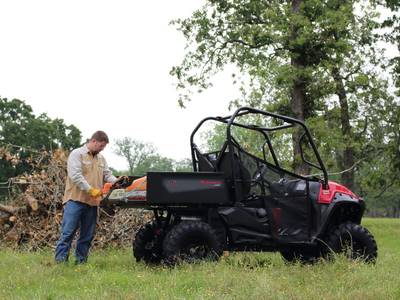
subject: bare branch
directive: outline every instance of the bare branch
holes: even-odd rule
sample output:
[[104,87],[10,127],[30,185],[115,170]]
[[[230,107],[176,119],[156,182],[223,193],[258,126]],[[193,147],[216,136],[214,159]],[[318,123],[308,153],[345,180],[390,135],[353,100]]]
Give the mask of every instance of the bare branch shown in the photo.
[[241,44],[248,47],[252,49],[258,49],[264,47],[268,45],[270,45],[270,42],[266,43],[254,44],[256,45],[251,44],[239,39],[232,39],[226,42],[231,43],[236,43]]
[[385,186],[381,191],[376,197],[378,198],[382,196],[387,190],[397,182],[398,182],[399,178],[400,177],[396,174],[392,179],[390,183],[386,185]]

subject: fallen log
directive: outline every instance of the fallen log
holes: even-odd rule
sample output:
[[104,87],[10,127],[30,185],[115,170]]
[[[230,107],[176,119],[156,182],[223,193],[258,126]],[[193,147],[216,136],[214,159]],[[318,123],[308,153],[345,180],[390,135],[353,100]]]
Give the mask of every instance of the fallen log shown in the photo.
[[0,204],[0,211],[6,212],[7,213],[11,215],[14,215],[19,213],[20,212],[24,211],[26,210],[22,207],[18,207],[8,206]]

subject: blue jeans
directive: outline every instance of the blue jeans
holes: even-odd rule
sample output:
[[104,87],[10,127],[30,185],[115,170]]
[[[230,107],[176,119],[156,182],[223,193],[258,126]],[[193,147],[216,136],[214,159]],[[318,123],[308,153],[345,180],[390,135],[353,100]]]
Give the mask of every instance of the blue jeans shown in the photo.
[[55,253],[55,258],[56,262],[64,262],[68,261],[69,253],[74,236],[78,228],[80,229],[80,234],[77,242],[75,255],[77,263],[83,263],[87,261],[89,249],[94,236],[97,216],[97,207],[91,206],[77,201],[69,200],[64,206],[64,212],[61,230],[61,236],[57,243]]

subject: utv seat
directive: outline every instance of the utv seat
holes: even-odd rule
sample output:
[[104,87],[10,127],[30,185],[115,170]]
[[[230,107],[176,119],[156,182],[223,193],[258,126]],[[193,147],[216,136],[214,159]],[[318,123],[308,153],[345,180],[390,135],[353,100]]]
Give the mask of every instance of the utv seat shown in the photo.
[[234,162],[235,166],[232,166],[231,156],[229,152],[223,152],[217,162],[216,166],[216,170],[224,173],[227,179],[233,181],[233,176],[235,173],[235,178],[239,178],[241,185],[241,200],[245,199],[250,192],[251,184],[251,177],[250,173],[240,160],[238,155],[235,152],[234,157]]
[[294,179],[292,180],[281,180],[277,182],[273,182],[271,185],[271,191],[274,196],[281,197],[293,197],[302,196],[306,195],[307,191],[306,186],[306,181],[302,179]]
[[194,148],[196,159],[197,157],[198,165],[198,171],[205,172],[215,172],[216,170],[216,169],[213,163],[208,159],[206,155],[202,154],[199,149],[195,146]]

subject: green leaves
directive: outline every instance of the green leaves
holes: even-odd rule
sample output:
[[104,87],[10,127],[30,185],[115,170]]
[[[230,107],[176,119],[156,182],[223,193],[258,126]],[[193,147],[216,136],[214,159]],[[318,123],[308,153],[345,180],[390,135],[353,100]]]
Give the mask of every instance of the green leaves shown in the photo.
[[34,115],[32,108],[23,101],[17,99],[9,100],[5,98],[0,98],[0,142],[36,149],[45,149],[49,150],[59,148],[70,150],[76,147],[80,144],[81,136],[80,130],[73,125],[66,125],[62,119],[50,119],[45,113],[38,116]]
[[129,167],[128,172],[127,170],[128,175],[137,175],[141,176],[146,174],[149,171],[191,171],[192,169],[191,161],[186,159],[180,161],[176,161],[170,158],[164,157],[157,153],[153,144],[144,142],[128,137],[123,137],[125,138],[115,140],[116,147],[113,149],[114,153],[126,159]]
[[[249,105],[304,119],[309,124],[324,158],[331,172],[339,173],[347,169],[354,173],[355,189],[359,192],[371,191],[370,186],[387,187],[395,176],[397,163],[399,138],[397,121],[398,99],[400,92],[400,61],[398,55],[388,62],[377,44],[379,38],[399,45],[400,28],[398,15],[400,6],[397,1],[389,0],[376,1],[308,0],[280,1],[242,0],[211,0],[185,20],[178,20],[174,23],[183,32],[187,42],[187,52],[181,64],[173,68],[171,72],[175,79],[181,105],[190,100],[192,93],[206,89],[212,84],[213,75],[221,71],[227,66],[236,68],[232,83],[237,84],[241,97],[231,102],[232,106]],[[382,21],[378,15],[380,8],[377,4],[382,4],[391,9],[394,14]],[[390,34],[379,36],[379,22],[383,22],[381,26],[390,26]],[[387,161],[376,159],[383,153],[389,157],[391,164],[386,165]],[[381,170],[386,170],[390,175],[382,179]],[[338,175],[335,179],[340,180],[350,177]],[[364,180],[364,174],[373,181]]]
[[17,165],[13,165],[10,161],[0,156],[0,182],[4,182],[10,178],[31,170],[32,168],[25,160],[32,160],[31,154],[38,150],[54,150],[58,148],[62,148],[66,150],[71,150],[79,145],[81,141],[81,133],[79,129],[73,125],[66,125],[62,119],[50,119],[45,113],[38,116],[34,114],[32,108],[23,101],[17,99],[9,100],[5,98],[0,98],[0,147],[10,147],[10,152],[18,156],[22,160]]

